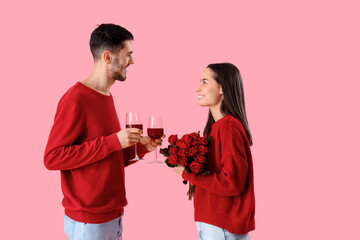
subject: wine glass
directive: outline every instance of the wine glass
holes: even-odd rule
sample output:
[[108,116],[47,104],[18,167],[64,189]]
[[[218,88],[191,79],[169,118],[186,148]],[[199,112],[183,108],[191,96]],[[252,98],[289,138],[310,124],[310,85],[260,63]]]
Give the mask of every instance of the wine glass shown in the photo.
[[[137,128],[143,130],[143,127],[140,115],[138,112],[128,112],[126,115],[126,128]],[[128,161],[143,160],[144,160],[143,158],[139,158],[139,157],[137,154],[137,144],[135,144],[135,157],[132,159]]]
[[[149,137],[153,140],[160,139],[163,135],[163,127],[162,120],[160,116],[151,116],[150,118],[149,116],[148,124],[147,133]],[[155,153],[155,157],[153,162],[149,162],[152,163],[164,163],[159,161],[158,162],[157,153],[157,148],[156,146]]]

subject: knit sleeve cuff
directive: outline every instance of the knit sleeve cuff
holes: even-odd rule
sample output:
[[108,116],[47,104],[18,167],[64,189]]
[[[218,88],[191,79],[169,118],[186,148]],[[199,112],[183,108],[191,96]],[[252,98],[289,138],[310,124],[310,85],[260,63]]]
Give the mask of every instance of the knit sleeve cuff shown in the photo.
[[109,148],[111,152],[114,151],[118,151],[122,149],[121,145],[117,136],[117,133],[114,133],[106,137],[107,139],[108,148]]
[[183,179],[191,182],[194,182],[195,178],[195,174],[191,173],[186,173],[184,170],[182,174]]
[[149,152],[145,146],[140,143],[137,144],[137,149],[138,155],[142,158],[145,154]]

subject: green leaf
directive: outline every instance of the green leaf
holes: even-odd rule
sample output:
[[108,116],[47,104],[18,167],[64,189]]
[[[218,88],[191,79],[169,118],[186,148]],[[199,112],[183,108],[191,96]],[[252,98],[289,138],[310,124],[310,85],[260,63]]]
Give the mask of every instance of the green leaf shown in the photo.
[[170,150],[166,148],[162,148],[161,150],[160,148],[160,154],[164,155],[166,157],[170,156],[168,152]]
[[212,173],[209,171],[207,171],[201,174],[202,175],[206,175]]
[[188,173],[192,173],[191,169],[187,166],[185,168],[185,172]]
[[165,162],[166,163],[168,167],[173,168],[177,166],[175,165],[173,165],[167,162],[169,161],[166,159]]

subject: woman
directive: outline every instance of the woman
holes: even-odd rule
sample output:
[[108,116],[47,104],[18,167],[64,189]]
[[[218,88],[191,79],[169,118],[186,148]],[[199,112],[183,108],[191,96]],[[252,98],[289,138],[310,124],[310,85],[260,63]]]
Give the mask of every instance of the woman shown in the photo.
[[173,169],[184,178],[196,186],[194,199],[195,219],[200,240],[243,239],[249,239],[248,232],[255,229],[254,215],[255,211],[255,205],[253,175],[253,166],[250,148],[252,144],[252,139],[246,115],[242,80],[238,68],[231,63],[209,64],[201,76],[200,84],[197,89],[199,100],[199,105],[209,107],[209,115],[204,131],[204,136],[211,136],[207,157],[208,166],[211,173],[207,175],[197,175],[185,172],[183,166],[178,166]]

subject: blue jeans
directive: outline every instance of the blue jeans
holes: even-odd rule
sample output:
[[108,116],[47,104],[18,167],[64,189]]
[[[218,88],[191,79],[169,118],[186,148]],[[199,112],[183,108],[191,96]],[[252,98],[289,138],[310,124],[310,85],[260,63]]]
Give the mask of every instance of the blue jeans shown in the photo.
[[202,240],[249,240],[249,235],[248,233],[241,235],[234,234],[229,232],[226,230],[213,225],[202,222],[196,222],[199,238],[197,239]]
[[122,240],[122,216],[120,217],[105,223],[97,224],[86,223],[78,222],[72,219],[65,215],[64,218],[64,230],[69,240]]

